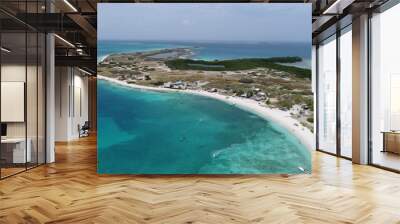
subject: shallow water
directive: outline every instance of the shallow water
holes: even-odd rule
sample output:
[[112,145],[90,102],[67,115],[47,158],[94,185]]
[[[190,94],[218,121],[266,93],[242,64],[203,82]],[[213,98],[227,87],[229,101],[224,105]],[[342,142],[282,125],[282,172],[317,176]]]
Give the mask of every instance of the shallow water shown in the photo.
[[201,96],[182,93],[169,93],[139,90],[100,80],[98,80],[98,173],[109,174],[228,174],[301,173],[300,166],[310,173],[311,168],[310,153],[299,141],[299,140],[285,129],[274,123],[263,119],[251,113],[217,100]]

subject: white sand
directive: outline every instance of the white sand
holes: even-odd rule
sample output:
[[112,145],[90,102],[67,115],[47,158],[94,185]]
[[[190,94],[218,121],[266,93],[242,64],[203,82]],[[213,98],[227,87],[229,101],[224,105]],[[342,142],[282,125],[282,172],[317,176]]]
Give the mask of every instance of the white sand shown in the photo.
[[269,108],[261,105],[255,100],[238,97],[227,96],[216,93],[213,93],[201,90],[180,90],[158,87],[152,87],[133,84],[129,84],[124,81],[122,81],[107,77],[99,75],[97,77],[100,79],[109,81],[120,85],[146,90],[156,91],[171,92],[181,92],[204,96],[219,100],[236,106],[244,110],[248,111],[257,115],[263,118],[277,123],[285,128],[298,138],[302,143],[304,145],[310,150],[314,149],[313,141],[314,137],[313,133],[307,128],[301,125],[298,121],[291,117],[289,112],[273,108]]
[[100,57],[100,58],[97,63],[103,62],[108,56],[109,58],[109,55],[107,55]]

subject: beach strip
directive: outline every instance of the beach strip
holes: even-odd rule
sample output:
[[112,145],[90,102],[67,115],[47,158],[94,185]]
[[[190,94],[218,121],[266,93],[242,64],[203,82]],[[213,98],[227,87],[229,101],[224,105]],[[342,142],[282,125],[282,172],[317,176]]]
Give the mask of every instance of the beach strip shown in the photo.
[[102,62],[108,57],[110,56],[108,55],[103,55],[105,56],[100,56],[97,62],[97,63],[101,63]]

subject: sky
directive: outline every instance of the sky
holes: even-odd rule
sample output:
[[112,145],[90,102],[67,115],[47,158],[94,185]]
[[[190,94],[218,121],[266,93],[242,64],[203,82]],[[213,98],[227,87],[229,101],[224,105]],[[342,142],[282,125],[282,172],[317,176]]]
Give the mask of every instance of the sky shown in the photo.
[[280,42],[311,42],[311,4],[292,3],[288,4],[269,4],[245,3],[241,4],[235,3],[208,4],[204,3],[173,4],[167,3],[160,4],[154,3],[98,3],[98,40],[150,40],[185,41],[201,41]]

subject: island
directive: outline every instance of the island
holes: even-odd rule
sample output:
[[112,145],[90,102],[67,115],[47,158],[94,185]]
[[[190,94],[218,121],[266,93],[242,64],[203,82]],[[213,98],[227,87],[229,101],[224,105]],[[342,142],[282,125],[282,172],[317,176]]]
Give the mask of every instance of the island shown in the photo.
[[311,70],[288,65],[303,60],[297,56],[265,58],[249,58],[209,61],[192,59],[195,55],[192,48],[175,48],[140,52],[111,54],[98,63],[98,76],[104,78],[136,86],[148,87],[155,90],[174,90],[179,91],[209,93],[227,98],[245,99],[252,102],[259,107],[263,107],[283,111],[298,122],[293,124],[307,129],[310,134],[313,129],[313,94],[311,88]]

